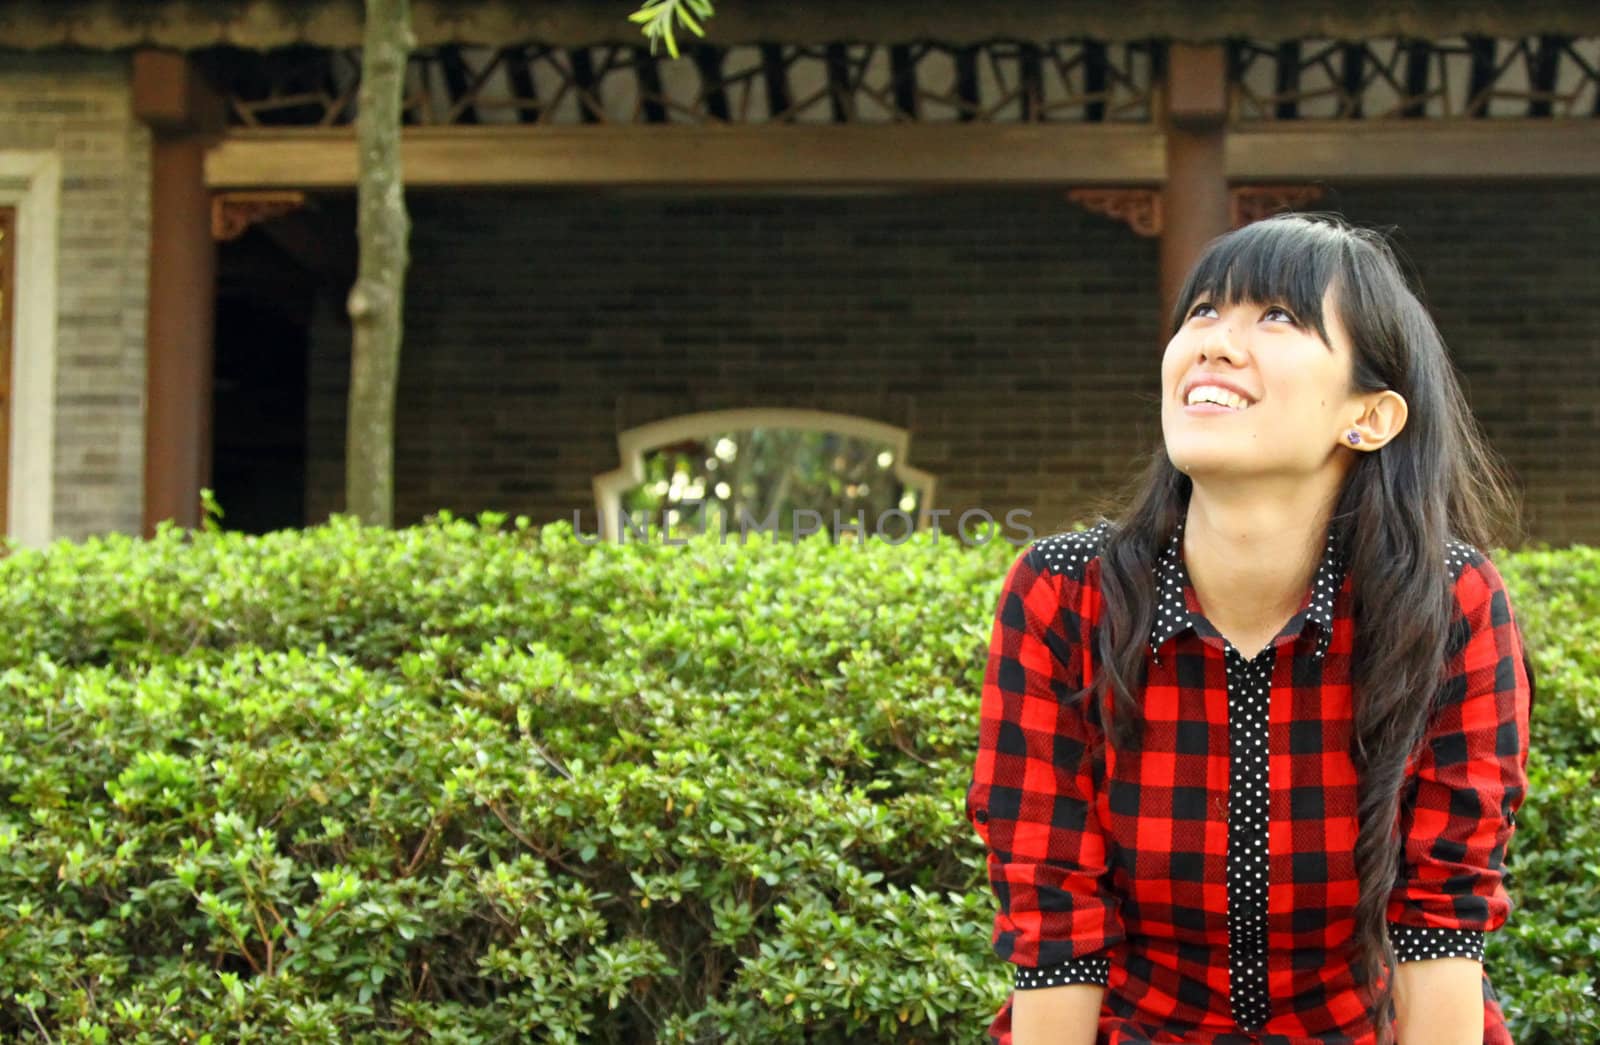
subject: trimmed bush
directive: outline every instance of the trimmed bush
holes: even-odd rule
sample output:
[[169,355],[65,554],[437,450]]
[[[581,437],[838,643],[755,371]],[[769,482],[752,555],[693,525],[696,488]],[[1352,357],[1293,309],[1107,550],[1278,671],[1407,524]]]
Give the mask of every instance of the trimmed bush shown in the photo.
[[[587,546],[566,525],[444,515],[404,531],[365,530],[349,520],[258,537],[164,529],[150,542],[113,536],[0,558],[0,598],[11,641],[0,646],[0,792],[0,1038],[65,1042],[292,1040],[301,1041],[973,1041],[1007,994],[1010,972],[988,949],[993,904],[962,802],[975,748],[977,701],[995,599],[1015,547],[999,539],[979,549],[927,533],[898,546],[767,540]],[[1540,671],[1532,786],[1510,857],[1518,909],[1488,957],[1519,1043],[1600,1039],[1595,959],[1600,943],[1600,554],[1579,550],[1499,556]]]

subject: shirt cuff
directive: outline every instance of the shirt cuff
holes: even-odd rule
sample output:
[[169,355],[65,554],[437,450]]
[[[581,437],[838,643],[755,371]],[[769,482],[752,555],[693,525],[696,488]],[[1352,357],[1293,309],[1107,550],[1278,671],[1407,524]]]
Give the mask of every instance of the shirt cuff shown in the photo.
[[1430,927],[1419,927],[1389,923],[1388,930],[1397,962],[1453,957],[1462,957],[1483,962],[1486,935],[1482,931],[1468,929],[1458,930]]
[[1088,984],[1107,987],[1109,979],[1109,958],[1103,956],[1071,959],[1060,964],[1038,968],[1015,967],[1014,989],[1024,990],[1059,986],[1069,984]]

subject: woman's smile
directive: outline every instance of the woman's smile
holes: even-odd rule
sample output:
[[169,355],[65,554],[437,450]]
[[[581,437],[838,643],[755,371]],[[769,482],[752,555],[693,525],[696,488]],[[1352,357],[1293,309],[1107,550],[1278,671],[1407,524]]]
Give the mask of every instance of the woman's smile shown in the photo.
[[1228,414],[1243,414],[1248,408],[1234,408],[1208,402],[1200,402],[1183,407],[1185,415],[1199,416]]

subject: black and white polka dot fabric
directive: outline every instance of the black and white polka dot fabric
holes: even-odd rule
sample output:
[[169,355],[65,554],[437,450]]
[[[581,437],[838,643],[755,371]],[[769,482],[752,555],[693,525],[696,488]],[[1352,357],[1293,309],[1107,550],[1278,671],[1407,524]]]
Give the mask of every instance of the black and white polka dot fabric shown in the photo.
[[1485,934],[1480,931],[1389,924],[1388,929],[1396,960],[1401,962],[1439,958],[1468,958],[1481,963],[1484,957]]
[[1249,662],[1230,644],[1227,650],[1230,738],[1227,870],[1231,1006],[1236,1023],[1245,1030],[1258,1029],[1268,1017],[1267,956],[1268,817],[1267,702],[1274,648],[1270,645]]
[[[1159,650],[1168,639],[1195,625],[1195,620],[1188,607],[1184,590],[1190,581],[1181,556],[1182,538],[1186,521],[1180,520],[1157,565],[1157,609],[1150,638],[1151,657],[1160,664]],[[1305,607],[1285,625],[1279,635],[1297,632],[1308,622],[1318,626],[1318,635],[1311,656],[1320,661],[1326,654],[1333,630],[1335,600],[1347,569],[1346,557],[1336,529],[1330,526],[1324,545],[1323,556],[1314,575]]]
[[1109,957],[1094,957],[1071,961],[1055,966],[1038,969],[1017,967],[1015,973],[1015,986],[1019,989],[1030,989],[1075,984],[1089,984],[1105,986],[1109,979]]
[[[1242,1031],[1261,1029],[1270,1014],[1267,957],[1269,798],[1268,721],[1271,684],[1277,644],[1271,641],[1249,661],[1230,641],[1218,634],[1224,648],[1227,696],[1228,748],[1227,854],[1229,1003],[1235,1021]],[[1158,611],[1150,640],[1154,660],[1166,640],[1188,628],[1200,626],[1210,631],[1208,622],[1190,610],[1185,588],[1190,584],[1181,553],[1184,521],[1180,521],[1158,565]],[[1333,627],[1334,599],[1344,572],[1343,552],[1334,527],[1330,527],[1305,605],[1281,630],[1280,637],[1299,633],[1308,621],[1317,624],[1317,640],[1309,656],[1320,662],[1326,652]]]

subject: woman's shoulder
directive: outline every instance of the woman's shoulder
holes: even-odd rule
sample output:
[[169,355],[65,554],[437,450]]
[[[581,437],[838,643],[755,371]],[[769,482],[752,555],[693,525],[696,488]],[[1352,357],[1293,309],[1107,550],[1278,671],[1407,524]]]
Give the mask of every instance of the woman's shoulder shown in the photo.
[[1466,541],[1451,537],[1446,540],[1445,556],[1451,579],[1458,582],[1467,570],[1480,570],[1487,564],[1492,565],[1487,554],[1476,546]]
[[1465,541],[1453,538],[1447,541],[1446,564],[1458,616],[1470,612],[1473,605],[1486,600],[1508,607],[1510,598],[1505,580],[1492,556],[1482,548]]
[[1110,520],[1102,519],[1097,522],[1036,538],[1024,551],[1037,570],[1081,580],[1086,574],[1091,563],[1099,557],[1107,538],[1113,531],[1113,524]]
[[[1447,542],[1447,565],[1453,602],[1451,629],[1446,651],[1450,657],[1458,656],[1478,631],[1491,631],[1507,625],[1517,628],[1510,590],[1494,559],[1484,549],[1463,540],[1452,539]],[[1515,640],[1520,645],[1520,631]]]

